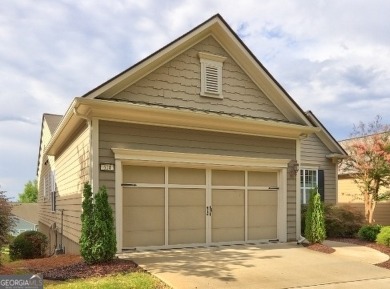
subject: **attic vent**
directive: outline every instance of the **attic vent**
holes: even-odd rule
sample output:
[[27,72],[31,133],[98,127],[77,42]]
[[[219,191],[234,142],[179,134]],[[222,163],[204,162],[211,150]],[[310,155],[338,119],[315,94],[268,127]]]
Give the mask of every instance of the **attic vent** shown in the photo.
[[202,96],[218,98],[223,98],[222,93],[222,70],[223,62],[225,61],[226,57],[219,56],[205,53],[199,52],[199,56],[201,64],[201,94]]

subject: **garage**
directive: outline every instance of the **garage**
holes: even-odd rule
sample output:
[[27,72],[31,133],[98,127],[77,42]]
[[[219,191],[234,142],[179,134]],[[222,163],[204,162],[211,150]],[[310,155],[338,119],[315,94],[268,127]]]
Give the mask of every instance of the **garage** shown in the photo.
[[266,241],[278,239],[278,218],[280,191],[279,186],[280,172],[276,170],[271,171],[240,168],[186,167],[178,165],[167,166],[155,165],[122,165],[122,245],[122,249],[143,248],[160,248],[218,244],[233,244],[260,241]]

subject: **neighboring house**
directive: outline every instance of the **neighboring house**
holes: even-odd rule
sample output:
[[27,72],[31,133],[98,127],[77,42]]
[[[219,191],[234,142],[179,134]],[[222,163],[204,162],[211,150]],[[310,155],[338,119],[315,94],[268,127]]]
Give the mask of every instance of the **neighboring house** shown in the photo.
[[336,203],[337,191],[337,162],[347,155],[311,112],[305,113],[255,57],[220,15],[216,15],[155,53],[84,95],[74,99],[54,133],[44,128],[48,121],[44,115],[38,171],[40,215],[40,230],[47,233],[61,224],[61,213],[63,213],[63,242],[67,252],[78,253],[81,227],[82,195],[84,183],[89,181],[95,193],[100,186],[106,186],[114,213],[118,252],[128,249],[185,247],[199,245],[243,243],[276,240],[283,242],[300,238],[300,207],[310,189],[319,185],[325,202]]
[[11,233],[14,236],[16,236],[23,232],[28,231],[34,231],[38,230],[38,220],[39,222],[38,213],[38,203],[12,203],[12,210],[11,212],[15,220],[15,225]]
[[[342,205],[347,205],[351,207],[356,209],[364,214],[364,199],[362,194],[357,185],[354,181],[354,177],[352,172],[346,171],[344,167],[340,165],[338,175],[338,203]],[[383,225],[390,225],[390,200],[386,201],[377,202],[373,217],[375,223]],[[357,138],[351,138],[339,142],[342,147],[348,152],[348,144]],[[380,192],[385,192],[390,191],[390,188],[382,187]]]

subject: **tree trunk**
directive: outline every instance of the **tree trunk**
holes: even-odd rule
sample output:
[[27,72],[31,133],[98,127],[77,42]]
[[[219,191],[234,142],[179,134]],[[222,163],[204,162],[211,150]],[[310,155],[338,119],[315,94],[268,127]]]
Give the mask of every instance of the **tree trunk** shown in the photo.
[[365,219],[368,223],[369,222],[370,208],[371,207],[370,204],[370,195],[367,190],[366,192],[365,190],[364,195],[364,202],[365,208],[364,206],[365,214]]

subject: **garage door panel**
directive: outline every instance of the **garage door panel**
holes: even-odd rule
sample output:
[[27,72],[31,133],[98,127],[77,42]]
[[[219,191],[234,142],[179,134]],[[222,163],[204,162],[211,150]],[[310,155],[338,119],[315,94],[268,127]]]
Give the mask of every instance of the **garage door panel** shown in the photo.
[[233,206],[237,205],[240,206],[244,206],[245,202],[245,191],[243,190],[212,190],[212,200],[213,206]]
[[249,206],[248,209],[248,222],[250,227],[259,227],[266,226],[270,225],[275,226],[277,225],[277,220],[276,207],[260,206]]
[[213,229],[212,234],[212,242],[229,242],[240,241],[244,241],[245,237],[244,227],[241,227],[237,228],[217,228]]
[[277,197],[278,192],[276,191],[267,191],[253,190],[249,190],[248,193],[248,204],[253,205],[265,205],[276,206],[278,198]]
[[204,206],[205,208],[206,200],[206,193],[205,189],[191,189],[181,188],[179,189],[169,189],[169,206]]
[[169,236],[169,244],[171,245],[184,244],[201,243],[205,243],[206,241],[206,233],[205,228],[201,228],[203,229],[192,229],[178,230],[174,230],[170,231]]
[[[169,245],[192,243],[206,243],[206,214],[205,210],[206,206],[206,189],[197,189],[179,188],[177,189],[169,189],[168,200],[168,226],[169,230],[168,235],[168,241]],[[188,241],[192,239],[192,241]]]
[[215,228],[228,227],[237,227],[244,226],[245,219],[244,216],[244,206],[228,206],[220,207],[214,206],[212,214],[212,219],[213,229]]
[[127,232],[129,231],[124,231],[123,240],[123,246],[126,247],[156,246],[160,246],[164,245],[165,240],[164,235],[164,231],[161,230],[157,231],[146,231],[142,230],[144,231],[135,231]]
[[277,227],[275,226],[263,226],[260,228],[251,228],[248,233],[248,240],[265,240],[276,239],[277,233]]
[[164,189],[160,188],[124,188],[123,193],[123,204],[127,206],[164,206]]
[[169,179],[169,184],[173,184],[194,185],[205,185],[206,183],[206,170],[204,169],[182,168],[169,168],[169,175],[168,173]]
[[205,209],[202,205],[202,207],[169,207],[169,230],[177,230],[182,229],[180,230],[191,229],[201,229],[201,228],[205,230]]
[[165,178],[165,168],[163,167],[138,166],[123,166],[123,183],[141,183],[160,184],[164,184]]
[[261,172],[249,171],[248,174],[248,185],[251,186],[265,186],[263,187],[277,186],[278,182],[277,181],[277,173],[275,172]]
[[213,170],[212,173],[212,185],[215,186],[244,186],[245,184],[245,172],[243,171],[238,171],[218,170]]
[[142,206],[144,207],[124,207],[123,216],[124,221],[123,226],[124,229],[129,231],[148,230],[163,230],[164,226],[164,218],[165,210],[163,206],[159,207],[148,207]]

